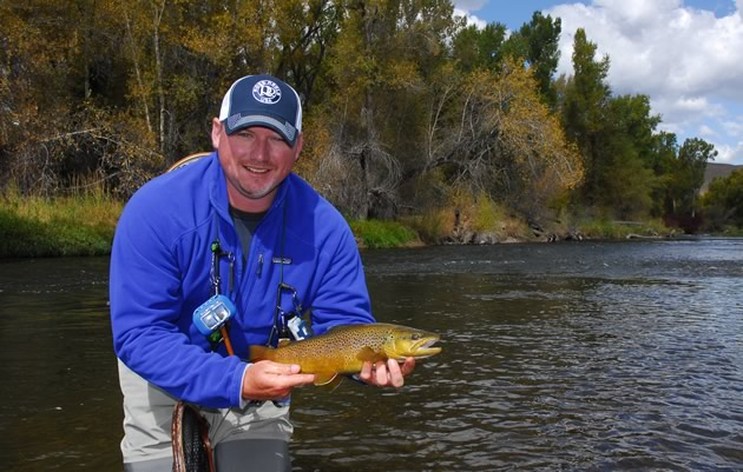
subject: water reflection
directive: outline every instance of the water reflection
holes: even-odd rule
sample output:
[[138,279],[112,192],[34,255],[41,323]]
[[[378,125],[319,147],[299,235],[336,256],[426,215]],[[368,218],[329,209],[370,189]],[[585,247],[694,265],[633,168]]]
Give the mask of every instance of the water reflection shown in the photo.
[[[730,289],[741,281],[741,245],[734,252],[713,249],[709,260],[682,247],[667,255],[665,246],[595,245],[595,253],[577,246],[472,248],[456,251],[439,248],[367,255],[372,292],[386,294],[375,298],[375,308],[381,319],[427,327],[443,333],[445,352],[426,362],[407,388],[395,394],[392,408],[387,396],[373,397],[353,386],[331,395],[310,390],[299,395],[295,416],[300,424],[297,435],[302,448],[297,457],[298,470],[517,470],[614,470],[619,469],[736,470],[743,461],[743,414],[741,366],[741,295]],[[699,271],[700,266],[711,266],[711,259],[717,267],[714,278]],[[328,416],[303,417],[305,410],[328,412]],[[334,415],[338,408],[346,413],[339,421]]]
[[[743,296],[743,240],[712,240],[690,242],[529,245],[364,252],[376,315],[380,320],[422,327],[442,333],[444,352],[421,363],[405,389],[382,391],[346,382],[334,391],[308,387],[295,394],[293,417],[297,425],[293,447],[295,471],[582,470],[739,470],[743,460]],[[107,318],[105,259],[66,261],[0,263],[0,376],[11,381],[0,385],[0,466],[15,470],[118,470],[121,412]]]
[[4,262],[0,266],[0,375],[3,381],[0,385],[0,469],[19,471],[56,470],[120,470],[117,446],[120,434],[121,409],[107,314],[107,260],[93,258]]

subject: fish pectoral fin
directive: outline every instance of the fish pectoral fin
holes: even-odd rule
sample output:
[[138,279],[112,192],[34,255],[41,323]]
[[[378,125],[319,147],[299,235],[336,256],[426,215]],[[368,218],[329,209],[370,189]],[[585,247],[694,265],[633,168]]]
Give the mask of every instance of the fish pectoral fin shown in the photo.
[[338,372],[318,372],[314,374],[315,376],[314,385],[318,386],[322,386],[327,385],[334,381],[338,376]]
[[382,359],[382,357],[370,347],[366,346],[360,350],[356,356],[358,360],[362,361],[369,361],[373,363],[378,361]]

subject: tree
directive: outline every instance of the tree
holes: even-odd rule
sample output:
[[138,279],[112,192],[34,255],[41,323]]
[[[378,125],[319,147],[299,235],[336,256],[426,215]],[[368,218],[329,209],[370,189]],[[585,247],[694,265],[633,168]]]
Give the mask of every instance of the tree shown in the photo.
[[647,217],[651,213],[653,205],[652,196],[657,183],[652,167],[655,140],[654,131],[661,119],[656,115],[652,115],[648,96],[641,95],[624,95],[611,98],[607,105],[607,120],[602,131],[602,161],[598,178],[602,191],[594,200],[599,206],[611,210],[614,215],[622,220]]
[[452,46],[452,56],[457,65],[458,69],[464,72],[470,72],[480,68],[485,68],[493,71],[497,70],[503,59],[503,46],[507,32],[506,26],[500,23],[491,23],[481,30],[476,25],[470,25],[460,30],[454,38]]
[[29,2],[0,2],[0,41],[3,45],[0,52],[0,102],[3,112],[0,116],[0,154],[4,165],[0,171],[24,193],[48,195],[63,191],[74,183],[90,176],[106,179],[99,167],[102,156],[112,151],[116,140],[110,135],[100,134],[106,123],[96,121],[100,106],[111,105],[110,95],[98,98],[102,90],[118,90],[103,86],[106,76],[116,75],[119,69],[111,65],[112,50],[110,38],[115,35],[108,17],[95,7],[109,3],[83,0],[49,1],[33,0]]
[[720,231],[725,229],[729,226],[733,226],[739,229],[743,229],[743,170],[739,169],[733,172],[729,175],[723,178],[717,178],[711,182],[707,191],[702,197],[701,201],[705,219],[705,228],[711,231]]
[[661,117],[652,114],[649,99],[646,95],[631,95],[613,96],[606,82],[609,68],[609,59],[606,55],[598,62],[595,58],[597,46],[586,39],[585,32],[579,29],[575,36],[573,59],[574,75],[556,90],[562,90],[562,114],[566,133],[579,146],[586,168],[586,177],[576,201],[604,215],[624,219],[648,217],[655,209],[653,199],[662,181],[658,174],[665,166],[658,154],[661,150],[662,139],[656,136],[655,132]]
[[285,5],[276,10],[277,51],[280,51],[275,68],[275,74],[290,81],[303,98],[305,107],[313,102],[317,82],[322,81],[326,72],[326,58],[338,38],[339,26],[343,12],[341,3],[328,0],[288,0]]
[[568,138],[577,144],[583,157],[586,174],[580,195],[583,202],[589,205],[595,204],[602,191],[601,175],[605,173],[603,166],[605,157],[602,139],[602,132],[606,123],[606,114],[611,92],[606,80],[609,68],[609,59],[606,55],[600,61],[595,61],[597,46],[587,40],[584,29],[577,29],[574,40],[573,64],[574,74],[567,82],[562,107],[563,122]]
[[652,195],[653,203],[652,215],[658,217],[664,216],[671,212],[672,204],[668,189],[679,148],[676,135],[672,133],[662,131],[653,135],[652,154],[651,152],[652,159],[649,164],[655,176],[656,180]]
[[682,218],[686,217],[695,218],[697,209],[697,197],[703,183],[705,169],[708,161],[714,160],[718,153],[713,145],[699,138],[690,138],[685,140],[679,151],[669,188],[672,204],[672,214]]
[[414,146],[422,131],[419,109],[426,93],[426,76],[435,72],[440,62],[446,59],[445,41],[455,24],[451,3],[441,0],[377,0],[369,2],[354,0],[345,2],[339,34],[328,57],[328,83],[337,92],[329,97],[323,114],[331,124],[334,144],[329,155],[336,163],[318,168],[343,169],[343,181],[344,201],[333,200],[348,214],[365,217],[391,216],[397,213],[401,170],[406,160],[416,157],[404,151]]
[[479,70],[453,80],[440,80],[437,100],[431,110],[428,137],[425,148],[427,156],[423,168],[412,171],[411,175],[424,175],[436,170],[442,170],[448,184],[457,188],[466,187],[473,194],[485,193],[494,200],[504,202],[531,218],[538,219],[542,210],[562,192],[576,186],[582,178],[582,167],[576,150],[566,140],[558,120],[540,99],[534,79],[530,72],[513,60],[504,62],[503,72],[498,74],[485,70]]
[[531,21],[525,24],[516,32],[509,37],[505,46],[507,53],[515,57],[523,58],[528,66],[533,72],[534,77],[538,84],[539,91],[546,104],[554,109],[557,103],[557,94],[553,84],[553,76],[556,72],[560,56],[559,45],[559,39],[561,32],[561,18],[552,19],[549,15],[543,16],[541,12],[537,11],[533,13]]

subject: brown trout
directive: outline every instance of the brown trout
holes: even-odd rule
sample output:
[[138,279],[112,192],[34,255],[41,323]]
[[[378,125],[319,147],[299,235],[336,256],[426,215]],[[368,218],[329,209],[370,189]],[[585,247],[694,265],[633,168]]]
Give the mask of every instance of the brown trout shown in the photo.
[[376,362],[391,359],[402,360],[407,357],[424,358],[440,353],[441,347],[431,347],[440,339],[437,334],[405,326],[381,323],[338,326],[321,335],[286,344],[276,348],[257,346],[250,346],[250,361],[256,361],[265,359],[281,363],[301,365],[301,373],[315,373],[315,385],[324,385],[330,383],[340,374],[352,374],[360,372],[364,361]]

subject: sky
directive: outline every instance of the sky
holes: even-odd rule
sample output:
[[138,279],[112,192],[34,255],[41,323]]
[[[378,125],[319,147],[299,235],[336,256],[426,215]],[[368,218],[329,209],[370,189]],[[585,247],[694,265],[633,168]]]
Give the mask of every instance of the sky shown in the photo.
[[530,21],[534,10],[562,19],[562,33],[560,41],[561,57],[557,73],[572,74],[571,60],[573,37],[577,28],[584,28],[589,41],[597,45],[597,59],[609,55],[610,65],[607,81],[615,95],[642,94],[650,97],[653,114],[660,114],[662,122],[657,129],[675,133],[680,146],[686,138],[700,138],[714,145],[719,154],[713,162],[743,165],[743,0],[588,0],[584,1],[534,0],[454,0],[455,14],[466,16],[470,22],[482,26],[495,22],[504,23],[509,30],[516,30]]

